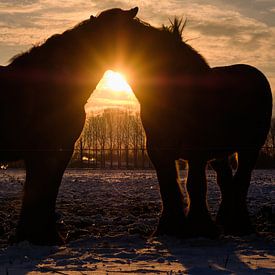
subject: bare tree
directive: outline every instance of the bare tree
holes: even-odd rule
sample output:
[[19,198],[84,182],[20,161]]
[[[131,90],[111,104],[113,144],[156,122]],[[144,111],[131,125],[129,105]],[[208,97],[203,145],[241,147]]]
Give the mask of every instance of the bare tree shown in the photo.
[[96,167],[100,161],[100,167],[103,168],[107,165],[112,169],[117,162],[117,167],[121,168],[124,163],[128,169],[131,165],[136,168],[140,166],[144,168],[147,157],[145,147],[145,135],[140,118],[139,114],[135,113],[130,110],[112,109],[108,109],[100,113],[90,113],[86,121],[84,130],[79,140],[76,145],[76,148],[79,152],[81,162],[83,161],[83,157],[88,163],[89,167],[91,159]]

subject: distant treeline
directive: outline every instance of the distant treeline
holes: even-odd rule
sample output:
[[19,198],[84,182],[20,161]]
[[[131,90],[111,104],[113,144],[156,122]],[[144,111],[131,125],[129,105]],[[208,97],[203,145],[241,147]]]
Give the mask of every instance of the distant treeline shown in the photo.
[[270,169],[274,169],[275,167],[275,118],[272,118],[270,130],[265,144],[260,152],[256,168],[260,168],[265,169],[263,168]]
[[[81,136],[75,147],[75,151],[70,164],[71,167],[109,168],[113,169],[118,168],[137,168],[144,169],[153,167],[146,153],[146,139],[140,118],[139,113],[121,109],[107,109],[100,113],[90,113],[86,120],[86,123]],[[261,151],[258,159],[257,168],[275,168],[275,119],[273,119],[268,137],[265,145]]]
[[70,166],[75,167],[114,168],[152,168],[152,166],[146,152],[145,135],[140,118],[139,113],[123,109],[107,109],[100,113],[90,113],[87,118],[82,134],[75,147],[75,151],[71,161]]
[[[90,113],[87,117],[84,129],[80,137],[75,146],[75,150],[69,166],[73,168],[87,168],[110,169],[152,169],[153,167],[148,157],[146,150],[146,140],[139,113],[123,109],[107,109],[99,113]],[[275,118],[272,119],[271,128],[265,144],[262,149],[259,156],[256,168],[263,169],[275,169]],[[10,167],[24,167],[23,161],[9,164]],[[1,168],[5,168],[4,164]]]

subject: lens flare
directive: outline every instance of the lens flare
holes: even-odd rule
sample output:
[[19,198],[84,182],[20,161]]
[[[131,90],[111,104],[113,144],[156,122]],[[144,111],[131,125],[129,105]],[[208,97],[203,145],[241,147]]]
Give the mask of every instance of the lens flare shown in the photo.
[[125,92],[130,93],[133,91],[127,82],[126,78],[123,74],[119,72],[115,72],[110,70],[107,71],[106,71],[103,77],[103,85],[105,89],[107,89],[111,90],[115,92]]

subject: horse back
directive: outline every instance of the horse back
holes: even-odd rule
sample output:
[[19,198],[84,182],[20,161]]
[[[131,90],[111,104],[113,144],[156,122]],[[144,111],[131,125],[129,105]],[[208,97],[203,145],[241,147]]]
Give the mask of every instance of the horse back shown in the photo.
[[[229,104],[233,104],[232,108],[234,111],[234,106],[244,110],[244,112],[240,112],[240,115],[244,115],[247,108],[254,108],[254,116],[260,116],[266,118],[271,117],[272,111],[272,94],[270,86],[268,81],[262,72],[256,68],[248,65],[240,64],[235,65],[228,66],[222,67],[215,67],[211,69],[212,73],[212,83],[218,86],[212,90],[218,90],[215,96],[219,97],[219,93],[223,98],[224,103],[228,102]],[[253,116],[253,114],[251,113],[248,115]]]
[[[222,67],[215,67],[211,69],[211,91],[209,90],[210,99],[213,102],[211,107],[214,110],[212,120],[217,122],[218,125],[214,125],[218,129],[222,129],[231,139],[244,137],[243,143],[248,142],[263,144],[269,131],[272,112],[272,92],[268,81],[264,75],[256,68],[248,65],[240,64]],[[211,97],[211,92],[213,96]]]

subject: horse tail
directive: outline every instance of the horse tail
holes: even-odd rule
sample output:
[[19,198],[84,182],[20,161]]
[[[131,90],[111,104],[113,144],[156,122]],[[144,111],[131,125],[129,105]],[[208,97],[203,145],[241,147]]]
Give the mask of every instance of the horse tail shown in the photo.
[[4,79],[3,74],[6,68],[5,66],[0,66],[0,84],[3,88],[3,77]]
[[243,65],[245,66],[254,74],[257,81],[253,82],[258,86],[255,87],[259,89],[261,102],[259,102],[259,107],[260,107],[263,114],[263,116],[266,120],[266,126],[269,130],[270,127],[272,114],[273,106],[273,100],[271,87],[269,82],[265,75],[258,69],[254,67],[247,65]]
[[[258,111],[254,113],[259,115],[255,119],[258,123],[260,129],[265,135],[265,139],[268,134],[271,124],[272,113],[273,107],[273,100],[271,87],[269,82],[266,76],[258,69],[252,66],[248,65],[240,65],[243,70],[247,72],[250,79],[252,83],[251,86],[253,90],[256,94],[255,95],[258,99],[258,106],[257,104]],[[263,144],[265,140],[264,139]]]

